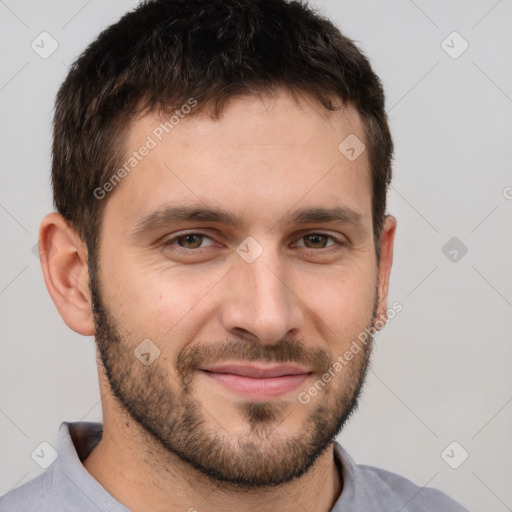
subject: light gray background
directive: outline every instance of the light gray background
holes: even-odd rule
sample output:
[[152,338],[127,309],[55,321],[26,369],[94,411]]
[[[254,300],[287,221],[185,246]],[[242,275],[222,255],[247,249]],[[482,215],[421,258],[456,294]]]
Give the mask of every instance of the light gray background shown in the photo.
[[[378,335],[373,365],[359,410],[339,438],[357,462],[383,467],[404,475],[420,484],[441,488],[472,511],[512,511],[512,389],[510,320],[512,311],[512,199],[511,147],[512,123],[512,4],[510,0],[442,0],[345,1],[323,0],[315,4],[364,50],[384,85],[396,152],[393,183],[387,209],[399,219],[389,300],[403,303],[403,311]],[[34,248],[41,218],[52,209],[50,183],[51,121],[54,97],[70,63],[101,30],[112,23],[137,2],[123,0],[55,1],[0,0],[1,65],[0,70],[1,145],[0,218],[1,227],[0,328],[0,495],[43,472],[29,454],[44,440],[55,446],[60,421],[102,421],[92,337],[86,340],[65,326],[47,292]],[[43,31],[48,31],[60,46],[49,58],[43,59],[30,48],[33,40]],[[457,469],[450,468],[440,454],[454,440],[469,453],[469,458]],[[442,253],[443,246],[456,236],[469,250],[454,263]],[[457,31],[470,45],[456,60],[446,53],[441,42],[453,53],[463,47],[452,31]],[[452,465],[460,459],[459,448],[450,454]]]

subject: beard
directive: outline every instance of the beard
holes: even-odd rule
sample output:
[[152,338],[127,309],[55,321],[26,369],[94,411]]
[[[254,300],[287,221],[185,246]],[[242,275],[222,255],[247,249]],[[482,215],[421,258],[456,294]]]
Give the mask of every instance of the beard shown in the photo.
[[[299,340],[287,337],[272,345],[264,345],[241,338],[220,343],[198,343],[186,347],[180,352],[172,369],[161,364],[162,358],[155,359],[150,366],[145,366],[135,357],[134,350],[141,341],[123,329],[122,324],[116,320],[102,301],[96,268],[93,263],[90,270],[90,287],[94,319],[96,344],[105,374],[112,392],[124,411],[135,423],[136,428],[149,445],[155,446],[164,459],[172,458],[172,454],[198,471],[216,485],[224,488],[249,490],[282,485],[305,474],[332,443],[356,408],[368,368],[373,341],[373,332],[358,354],[310,401],[309,411],[296,435],[286,435],[278,428],[294,410],[306,406],[297,401],[274,399],[270,401],[243,400],[232,404],[238,414],[243,418],[245,429],[235,434],[229,431],[207,411],[205,405],[194,396],[194,376],[205,363],[229,359],[302,364],[313,368],[313,374],[319,379],[331,368],[336,359],[324,349],[307,347]],[[375,297],[370,327],[374,324],[377,302]]]

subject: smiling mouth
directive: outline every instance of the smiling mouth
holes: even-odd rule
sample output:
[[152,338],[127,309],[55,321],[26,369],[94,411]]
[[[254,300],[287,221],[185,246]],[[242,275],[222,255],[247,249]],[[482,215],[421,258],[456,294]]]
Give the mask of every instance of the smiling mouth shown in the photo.
[[291,364],[274,364],[233,363],[229,364],[218,364],[201,368],[200,372],[210,380],[233,392],[255,399],[266,399],[281,396],[292,391],[312,375],[311,369]]

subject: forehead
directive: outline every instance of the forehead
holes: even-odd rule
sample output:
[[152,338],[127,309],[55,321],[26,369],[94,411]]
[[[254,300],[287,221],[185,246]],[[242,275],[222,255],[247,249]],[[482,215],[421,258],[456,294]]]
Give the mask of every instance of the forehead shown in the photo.
[[144,216],[172,203],[207,206],[231,211],[248,225],[252,219],[274,221],[295,207],[343,206],[359,212],[371,222],[371,182],[367,151],[363,151],[356,159],[350,158],[354,152],[346,154],[347,144],[359,153],[364,147],[364,129],[360,116],[353,107],[347,106],[338,112],[331,112],[307,96],[300,97],[298,102],[288,93],[282,91],[273,97],[246,96],[233,98],[223,110],[219,119],[213,120],[207,110],[195,114],[192,107],[179,109],[176,114],[163,117],[152,113],[132,122],[126,140],[126,145],[125,176],[108,198],[105,215],[121,215],[126,224],[132,225]]

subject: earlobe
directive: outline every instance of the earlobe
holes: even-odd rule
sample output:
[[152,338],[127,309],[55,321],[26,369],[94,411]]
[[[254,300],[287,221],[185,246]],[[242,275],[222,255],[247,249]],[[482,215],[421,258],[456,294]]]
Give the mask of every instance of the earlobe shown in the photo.
[[59,213],[51,213],[44,217],[40,227],[39,236],[39,250],[41,265],[46,285],[51,297],[64,321],[71,329],[80,334],[88,336],[93,335],[95,331],[92,313],[89,285],[87,249],[85,244]]
[[[381,250],[378,272],[378,304],[376,316],[376,326],[382,326],[376,330],[380,330],[387,320],[387,300],[390,276],[393,258],[394,239],[397,225],[396,218],[387,214],[380,238]],[[378,323],[377,319],[381,319]]]

